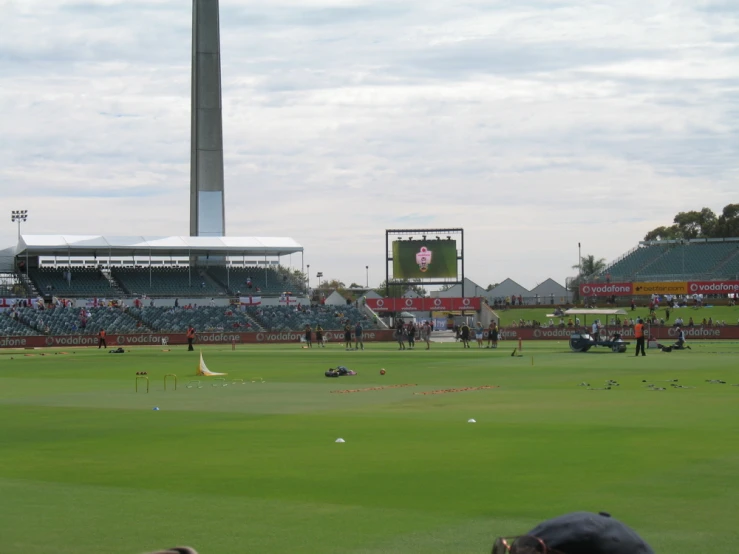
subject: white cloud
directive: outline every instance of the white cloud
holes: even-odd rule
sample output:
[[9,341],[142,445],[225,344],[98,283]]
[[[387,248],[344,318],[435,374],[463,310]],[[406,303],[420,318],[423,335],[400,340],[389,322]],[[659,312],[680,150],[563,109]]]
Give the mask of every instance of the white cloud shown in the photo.
[[[563,281],[577,261],[577,242],[586,252],[612,259],[629,249],[652,227],[669,222],[675,212],[709,205],[716,210],[736,199],[739,111],[739,9],[731,2],[668,1],[603,3],[563,1],[371,2],[331,0],[221,0],[227,217],[229,235],[289,235],[304,244],[312,270],[362,284],[369,264],[371,284],[384,279],[384,228],[461,225],[466,230],[466,275],[484,285],[509,276],[530,287],[550,276]],[[87,1],[7,0],[0,2],[4,25],[0,38],[0,191],[5,209],[29,208],[28,233],[187,234],[189,213],[190,4],[172,0]],[[16,231],[9,221],[0,230],[0,242],[12,244]]]

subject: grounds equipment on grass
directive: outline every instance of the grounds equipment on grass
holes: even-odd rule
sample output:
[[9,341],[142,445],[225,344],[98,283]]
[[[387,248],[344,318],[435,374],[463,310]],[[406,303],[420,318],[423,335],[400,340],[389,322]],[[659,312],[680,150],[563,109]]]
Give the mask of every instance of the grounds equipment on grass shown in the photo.
[[573,352],[586,352],[596,346],[609,348],[616,353],[626,353],[627,347],[630,343],[622,340],[619,335],[615,335],[612,339],[596,341],[589,333],[575,333],[570,336],[569,342],[570,348]]

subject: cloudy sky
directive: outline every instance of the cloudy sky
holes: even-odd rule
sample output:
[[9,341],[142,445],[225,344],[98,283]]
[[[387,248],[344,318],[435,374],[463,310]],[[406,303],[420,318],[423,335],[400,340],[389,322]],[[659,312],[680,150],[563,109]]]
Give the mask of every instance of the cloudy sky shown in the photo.
[[[228,235],[291,236],[304,246],[311,272],[364,284],[367,264],[371,286],[384,279],[384,229],[403,227],[465,227],[466,275],[483,286],[510,277],[529,288],[550,276],[563,282],[577,262],[577,242],[584,252],[612,260],[636,245],[650,228],[670,222],[675,212],[708,206],[717,211],[739,198],[739,1],[731,0],[553,0],[371,0],[221,0],[221,23],[227,223]],[[189,173],[191,6],[190,0],[0,0],[0,197],[8,218],[0,228],[0,248],[14,244],[16,229],[10,221],[10,209],[29,209],[28,234],[186,235],[189,231]]]

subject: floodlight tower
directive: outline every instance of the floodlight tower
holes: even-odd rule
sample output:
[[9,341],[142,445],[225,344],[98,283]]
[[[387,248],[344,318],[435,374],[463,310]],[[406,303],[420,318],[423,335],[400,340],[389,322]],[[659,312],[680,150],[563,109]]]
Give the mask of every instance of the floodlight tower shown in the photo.
[[190,208],[190,236],[225,236],[224,172],[223,151],[221,70],[219,24],[219,0],[193,0],[191,114],[191,185]]
[[28,215],[28,210],[13,210],[11,213],[11,222],[18,222],[18,238],[21,239],[21,223],[27,221]]

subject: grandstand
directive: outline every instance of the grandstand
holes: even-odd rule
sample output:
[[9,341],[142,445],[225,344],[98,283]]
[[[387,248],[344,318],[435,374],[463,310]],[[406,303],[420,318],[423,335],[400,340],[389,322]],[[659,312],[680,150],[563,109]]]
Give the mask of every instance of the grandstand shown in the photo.
[[229,331],[237,331],[241,332],[262,330],[261,326],[247,313],[227,307],[208,307],[193,309],[183,309],[156,307],[130,308],[129,313],[134,317],[140,320],[153,330],[165,332],[185,332],[190,325],[200,332]]
[[[259,292],[262,296],[276,296],[286,290],[296,293],[303,291],[305,285],[294,281],[278,271],[282,256],[300,253],[302,262],[303,247],[290,238],[226,237],[127,237],[22,235],[14,248],[6,249],[0,257],[0,282],[8,296],[54,296],[68,298],[122,298],[146,295],[152,297],[220,297]],[[247,276],[252,280],[252,290],[246,286]]]
[[610,278],[612,282],[676,280],[700,280],[733,279],[739,278],[739,237],[725,239],[697,239],[681,241],[675,240],[642,242],[638,246],[607,266],[602,272],[590,277],[591,280]]
[[376,329],[377,325],[355,307],[350,305],[340,306],[320,305],[302,308],[283,306],[264,306],[248,308],[248,312],[265,330],[274,331],[301,330],[308,324],[314,329],[319,325],[326,330],[333,330],[340,329],[347,323],[353,324],[360,320],[365,329]]
[[[228,331],[302,330],[306,324],[336,331],[347,323],[362,321],[367,329],[377,326],[355,306],[300,306],[261,305],[244,308],[230,304],[240,297],[271,297],[276,305],[279,296],[289,290],[294,296],[304,292],[305,283],[298,283],[280,263],[281,256],[300,253],[302,262],[302,247],[289,238],[170,237],[28,236],[23,235],[16,247],[0,252],[0,280],[7,300],[44,298],[47,309],[39,309],[6,303],[7,312],[0,312],[0,335],[15,336],[51,335],[95,335],[102,329],[113,334],[165,332],[183,332],[191,325],[199,332]],[[120,300],[145,297],[150,299],[135,306],[99,306],[99,299]],[[175,300],[187,299],[188,307],[156,306],[153,299]],[[76,300],[67,304],[57,299]]]

